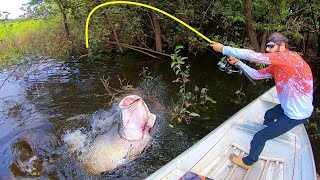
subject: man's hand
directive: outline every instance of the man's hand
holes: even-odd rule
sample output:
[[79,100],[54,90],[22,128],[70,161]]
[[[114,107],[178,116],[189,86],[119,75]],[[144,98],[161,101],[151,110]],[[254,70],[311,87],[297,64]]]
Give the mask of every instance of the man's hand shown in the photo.
[[227,60],[229,63],[233,65],[239,61],[240,60],[234,57],[230,56]]
[[224,45],[218,42],[213,42],[209,45],[217,52],[222,52],[223,50]]

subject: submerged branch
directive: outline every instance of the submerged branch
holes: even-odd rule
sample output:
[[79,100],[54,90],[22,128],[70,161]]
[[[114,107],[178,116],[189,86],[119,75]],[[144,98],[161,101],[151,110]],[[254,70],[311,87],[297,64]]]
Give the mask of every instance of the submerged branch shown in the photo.
[[102,94],[104,95],[95,94],[96,97],[100,97],[104,96],[111,97],[111,99],[108,104],[110,107],[112,103],[113,103],[116,96],[117,95],[131,91],[137,90],[132,86],[134,85],[129,84],[129,82],[128,80],[125,84],[125,79],[121,79],[118,75],[119,85],[120,83],[120,89],[111,87],[110,84],[109,79],[110,81],[110,76],[108,76],[106,80],[105,77],[102,77],[102,79],[100,79],[103,85],[107,92],[108,93]]
[[[161,52],[150,49],[137,46],[127,44],[123,43],[118,43],[122,46],[130,49],[133,48],[135,48],[132,50],[136,49],[134,50],[139,50],[137,49],[144,51],[146,51],[161,55],[169,57],[172,57],[170,56],[172,55]],[[102,41],[105,42],[113,44],[117,44],[116,42],[108,41]],[[140,50],[139,52],[141,52]]]

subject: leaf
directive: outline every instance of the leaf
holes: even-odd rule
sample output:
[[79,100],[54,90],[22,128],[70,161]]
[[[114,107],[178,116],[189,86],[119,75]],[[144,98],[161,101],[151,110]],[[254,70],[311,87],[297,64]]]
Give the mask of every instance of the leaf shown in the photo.
[[173,66],[176,65],[176,62],[174,61],[172,61],[170,67],[171,65],[171,68],[175,67]]
[[154,76],[150,76],[148,75],[143,78],[147,79],[151,79],[152,81],[153,77]]
[[186,110],[186,108],[182,108],[180,111],[181,114],[185,112]]
[[209,96],[207,96],[204,98],[208,101],[209,101],[214,104],[218,102],[216,101]]
[[168,128],[173,128],[175,127],[171,124],[167,125],[170,127]]
[[206,88],[202,88],[201,90],[201,94],[202,94],[206,93],[208,89]]
[[177,80],[175,80],[171,82],[176,83],[180,82],[180,78],[175,79]]
[[200,117],[200,115],[196,113],[193,112],[189,114],[190,116],[195,117]]
[[181,60],[184,61],[185,60],[189,58],[187,57],[182,57]]
[[191,92],[187,92],[185,96],[187,100],[190,100],[193,96]]
[[177,45],[175,48],[175,51],[185,48],[181,45]]
[[[188,108],[191,106],[193,105],[191,104],[193,103],[185,102],[185,107]],[[185,112],[190,114],[190,112],[188,111]]]
[[173,67],[173,69],[181,69],[181,66],[179,64],[175,64]]

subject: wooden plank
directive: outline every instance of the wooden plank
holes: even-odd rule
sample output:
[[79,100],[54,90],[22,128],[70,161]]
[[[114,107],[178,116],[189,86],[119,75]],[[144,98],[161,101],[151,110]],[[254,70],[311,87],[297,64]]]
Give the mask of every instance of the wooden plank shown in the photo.
[[281,179],[279,180],[284,179],[284,165],[285,164],[281,163],[280,164],[278,172],[278,176],[277,179]]
[[233,147],[225,154],[224,158],[223,158],[216,164],[213,163],[204,170],[203,173],[206,174],[207,177],[217,179],[217,178],[222,176],[223,177],[231,171],[229,170],[232,170],[233,163],[229,160],[229,157],[231,153],[239,154],[240,152],[239,150]]
[[249,170],[251,171],[248,171],[244,179],[249,179],[247,180],[256,179],[260,179],[263,172],[263,170],[266,164],[266,161],[264,160],[260,160],[254,164],[254,166]]
[[240,150],[233,147],[232,149],[233,151],[229,153],[226,157],[215,166],[213,168],[210,172],[209,170],[207,177],[209,177],[215,179],[225,179],[226,176],[234,171],[234,168],[236,168],[236,164],[235,166],[230,160],[229,157],[231,153],[233,153],[237,155],[240,154]]
[[[226,177],[222,179],[243,179],[243,178],[245,175],[247,170],[244,169],[234,164],[232,164],[233,168],[228,172]],[[241,157],[242,157],[246,154],[244,152],[239,149],[236,150],[240,152],[235,155],[237,155]]]
[[185,173],[185,172],[177,168],[175,169],[168,174],[164,177],[163,176],[162,180],[176,180],[183,176]]
[[265,180],[266,178],[266,173],[267,175],[266,170],[267,169],[269,168],[270,161],[266,161],[266,163],[263,169],[262,168],[261,180]]
[[270,180],[274,180],[274,172],[276,164],[274,161],[269,161],[269,165],[267,169],[263,170],[265,171],[265,179]]
[[202,173],[207,174],[203,171],[211,164],[214,164],[212,165],[218,164],[218,163],[221,159],[225,158],[226,154],[227,154],[232,151],[232,147],[231,146],[227,146],[224,148],[216,149],[214,148],[209,151],[191,170],[193,172]]

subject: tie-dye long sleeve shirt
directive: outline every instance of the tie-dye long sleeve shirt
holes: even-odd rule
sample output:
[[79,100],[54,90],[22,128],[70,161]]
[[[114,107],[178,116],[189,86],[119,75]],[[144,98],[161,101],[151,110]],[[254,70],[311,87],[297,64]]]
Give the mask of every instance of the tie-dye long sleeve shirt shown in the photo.
[[225,46],[223,49],[223,54],[258,63],[269,64],[269,66],[260,70],[256,70],[248,66],[240,61],[236,64],[239,66],[253,79],[259,79],[274,78],[278,95],[280,102],[285,114],[290,118],[295,120],[304,119],[310,117],[314,108],[312,103],[313,99],[313,79],[311,70],[309,66],[302,58],[298,53],[288,50],[283,52],[263,53],[259,53],[251,50],[236,48]]

